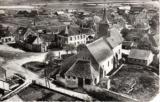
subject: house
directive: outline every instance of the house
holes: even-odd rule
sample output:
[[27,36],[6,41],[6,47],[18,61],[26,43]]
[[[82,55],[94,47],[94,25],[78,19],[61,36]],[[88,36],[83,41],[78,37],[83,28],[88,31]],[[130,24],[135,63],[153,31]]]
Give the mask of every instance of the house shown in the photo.
[[128,59],[128,63],[142,65],[148,66],[152,63],[154,54],[150,51],[148,50],[134,49],[132,49],[129,54]]
[[5,28],[0,29],[0,43],[5,44],[10,44],[15,43],[15,38],[11,33],[9,30],[8,26],[5,30]]
[[0,16],[5,16],[6,14],[7,13],[3,10],[0,10]]
[[9,85],[6,81],[6,70],[1,67],[0,68],[0,96],[1,94],[4,95],[5,91],[8,91],[9,89]]
[[118,7],[118,10],[116,10],[120,13],[119,14],[129,13],[129,12],[131,8],[131,6],[122,6]]
[[126,50],[130,50],[131,48],[136,47],[136,44],[132,41],[123,41],[122,44],[122,49]]
[[45,42],[45,41],[42,37],[30,35],[28,35],[28,36],[24,42],[21,44],[23,44],[23,48],[26,50],[32,51],[35,52],[46,52],[48,49],[47,50],[48,44],[49,43]]
[[66,28],[60,32],[57,36],[57,40],[59,40],[57,42],[60,48],[61,46],[62,48],[66,45],[74,45],[76,47],[81,44],[86,44],[86,38],[87,38],[86,34],[81,33],[79,27],[75,26],[77,27],[75,27],[71,25],[70,26],[66,26]]
[[95,31],[91,28],[81,28],[80,31],[81,29],[81,33],[86,35],[86,39],[87,43],[94,41],[95,35]]
[[139,6],[131,6],[130,12],[128,13],[133,14],[135,15],[138,14],[143,11],[144,8]]
[[65,74],[65,77],[66,81],[70,87],[75,87],[89,85],[94,85],[98,82],[96,81],[99,80],[98,73],[93,67],[90,62],[91,61],[77,60]]
[[34,31],[29,27],[19,27],[14,33],[16,42],[24,42],[22,41],[26,40],[27,36],[33,34],[31,35],[36,35],[36,32]]

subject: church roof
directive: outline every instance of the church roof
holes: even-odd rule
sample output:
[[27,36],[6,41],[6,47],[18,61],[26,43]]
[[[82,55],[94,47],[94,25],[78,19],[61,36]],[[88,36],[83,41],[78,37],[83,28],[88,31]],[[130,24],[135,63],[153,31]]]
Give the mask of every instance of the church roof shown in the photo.
[[98,63],[100,63],[105,60],[109,57],[113,55],[113,53],[109,46],[103,37],[101,38],[100,38],[93,42],[87,45],[87,49],[88,48],[90,52]]
[[112,49],[122,43],[123,39],[120,33],[117,29],[113,28],[110,30],[110,37],[107,37],[106,39],[108,43]]

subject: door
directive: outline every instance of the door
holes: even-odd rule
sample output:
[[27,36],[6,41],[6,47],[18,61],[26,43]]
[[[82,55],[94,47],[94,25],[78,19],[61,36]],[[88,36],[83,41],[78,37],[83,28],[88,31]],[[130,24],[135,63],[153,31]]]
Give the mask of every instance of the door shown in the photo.
[[83,87],[83,78],[78,78],[78,86]]

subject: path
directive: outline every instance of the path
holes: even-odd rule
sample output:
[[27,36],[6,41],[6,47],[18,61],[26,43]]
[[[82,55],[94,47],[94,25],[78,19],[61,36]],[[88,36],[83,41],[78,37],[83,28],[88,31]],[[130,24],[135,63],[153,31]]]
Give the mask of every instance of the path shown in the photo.
[[[26,69],[22,67],[23,64],[31,61],[43,61],[45,57],[46,53],[42,53],[37,56],[26,57],[21,59],[16,59],[9,61],[4,65],[3,66],[6,70],[13,74],[14,73],[18,73],[26,77],[27,80],[25,84],[27,84],[27,85],[31,83],[34,80],[36,80],[37,83],[43,86],[45,86],[45,79],[43,78],[41,78],[37,75],[29,70]],[[77,98],[84,100],[92,100],[92,98],[86,94],[84,94],[76,92],[62,88],[58,87],[50,82],[49,81],[51,89],[58,92],[71,96]],[[21,88],[20,86],[19,90]]]

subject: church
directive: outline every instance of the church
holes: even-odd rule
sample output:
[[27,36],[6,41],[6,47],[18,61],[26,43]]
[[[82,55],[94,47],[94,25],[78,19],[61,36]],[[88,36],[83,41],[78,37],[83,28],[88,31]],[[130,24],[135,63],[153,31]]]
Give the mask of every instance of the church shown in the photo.
[[94,85],[98,84],[101,79],[106,77],[108,78],[109,77],[109,73],[114,69],[117,69],[119,64],[119,61],[122,57],[122,43],[123,39],[121,36],[120,31],[114,28],[112,28],[106,16],[106,10],[104,7],[103,14],[103,18],[99,25],[97,36],[96,40],[88,44],[84,45],[79,45],[77,49],[77,55],[72,56],[66,60],[64,64],[62,64],[60,73],[66,80],[66,81],[70,87],[77,87],[87,85]]

